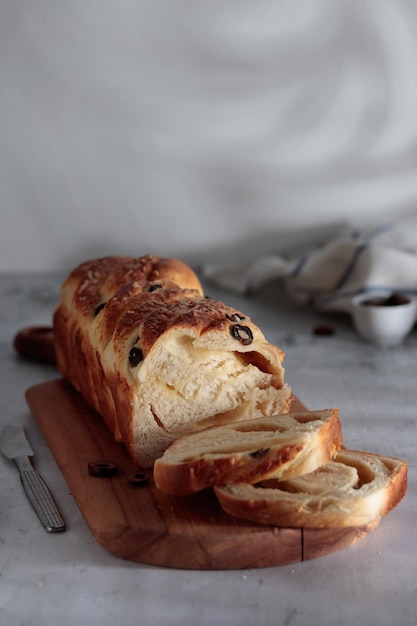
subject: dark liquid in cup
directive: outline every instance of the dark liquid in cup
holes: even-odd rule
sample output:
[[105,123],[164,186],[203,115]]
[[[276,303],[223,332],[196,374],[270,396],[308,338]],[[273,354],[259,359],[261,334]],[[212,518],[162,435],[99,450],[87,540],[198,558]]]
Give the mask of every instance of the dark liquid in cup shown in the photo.
[[366,300],[362,301],[362,304],[366,306],[397,306],[407,304],[411,301],[406,296],[398,293],[394,293],[387,297],[378,297],[370,298]]

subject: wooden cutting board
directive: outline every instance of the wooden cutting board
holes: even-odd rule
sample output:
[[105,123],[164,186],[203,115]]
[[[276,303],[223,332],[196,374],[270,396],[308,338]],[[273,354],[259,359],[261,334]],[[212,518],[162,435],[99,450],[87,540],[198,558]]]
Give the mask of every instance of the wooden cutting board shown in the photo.
[[[223,512],[212,490],[208,489],[196,495],[183,497],[165,495],[157,489],[153,481],[152,472],[148,472],[149,482],[140,488],[128,479],[136,470],[124,446],[115,442],[100,416],[88,407],[80,395],[61,378],[29,388],[26,393],[27,402],[95,539],[107,550],[118,557],[145,564],[190,569],[220,570],[267,567],[292,563],[319,557],[347,547],[365,537],[378,526],[380,519],[364,527],[339,529],[302,529],[270,527],[243,521],[232,517]],[[14,347],[22,357],[46,363],[56,363],[52,327],[35,326],[23,329],[14,338]],[[88,473],[88,462],[101,460],[112,461],[118,465],[118,474],[111,478],[94,478]],[[305,410],[305,406],[295,397],[292,406],[292,411]]]
[[[208,489],[196,495],[181,497],[163,494],[155,487],[151,471],[146,486],[137,486],[128,479],[136,470],[125,448],[116,442],[102,420],[64,380],[57,379],[31,387],[26,393],[27,402],[95,539],[107,550],[118,557],[145,564],[198,570],[223,570],[275,566],[316,558],[347,547],[365,537],[378,525],[379,520],[365,527],[338,529],[302,529],[269,527],[239,520],[223,512],[212,490]],[[118,474],[111,478],[98,478],[90,476],[87,463],[100,460],[112,461],[118,464]],[[304,406],[295,398],[292,410],[305,410]]]

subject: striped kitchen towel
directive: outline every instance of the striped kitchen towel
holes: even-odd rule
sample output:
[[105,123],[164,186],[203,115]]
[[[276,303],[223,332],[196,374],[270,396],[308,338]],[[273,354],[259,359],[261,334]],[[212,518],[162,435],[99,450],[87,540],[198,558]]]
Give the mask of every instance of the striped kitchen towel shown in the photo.
[[292,259],[276,254],[261,256],[248,264],[239,266],[206,264],[203,270],[204,277],[223,288],[236,292],[249,294],[254,292],[267,282],[279,279],[283,281],[290,295],[299,301],[312,304],[317,310],[325,312],[351,312],[351,300],[354,295],[367,292],[380,294],[398,292],[417,296],[417,216],[393,223],[385,224],[371,230],[360,232],[351,231],[329,240],[300,257]]

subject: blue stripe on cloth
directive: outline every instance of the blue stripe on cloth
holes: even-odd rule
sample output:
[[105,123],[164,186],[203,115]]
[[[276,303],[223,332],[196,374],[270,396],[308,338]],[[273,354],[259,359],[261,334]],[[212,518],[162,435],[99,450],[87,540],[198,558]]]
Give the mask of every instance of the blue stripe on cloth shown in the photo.
[[310,256],[306,255],[302,257],[301,257],[298,262],[294,268],[292,273],[291,276],[294,277],[300,274],[302,269],[305,265],[309,257]]
[[340,289],[348,280],[352,274],[357,264],[359,258],[363,251],[369,248],[369,242],[377,237],[382,234],[394,229],[395,225],[394,223],[388,223],[374,229],[374,230],[368,233],[363,243],[359,243],[353,252],[352,257],[345,270],[338,282],[335,286],[334,290]]
[[357,246],[354,250],[351,259],[346,268],[344,272],[337,283],[334,288],[336,290],[341,288],[347,281],[352,274],[357,264],[359,258],[363,251],[369,247],[364,244]]
[[[356,266],[358,260],[363,251],[368,248],[370,242],[380,235],[394,229],[395,225],[394,223],[387,223],[380,226],[369,232],[363,240],[360,233],[351,232],[352,241],[358,241],[357,246],[354,250],[352,257],[345,270],[335,287],[335,289],[340,289],[347,281],[353,272]],[[362,243],[360,243],[361,239],[362,239]]]

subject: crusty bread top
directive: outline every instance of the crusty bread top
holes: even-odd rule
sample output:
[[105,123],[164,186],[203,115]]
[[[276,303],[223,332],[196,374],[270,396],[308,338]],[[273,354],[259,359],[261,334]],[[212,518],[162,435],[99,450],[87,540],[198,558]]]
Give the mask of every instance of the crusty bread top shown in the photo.
[[[153,294],[150,299],[146,293],[130,302],[128,308],[115,325],[112,337],[115,345],[121,345],[137,333],[144,358],[158,339],[169,331],[186,332],[194,341],[194,348],[202,348],[206,347],[211,350],[230,350],[248,354],[248,358],[261,369],[277,375],[283,375],[282,362],[285,355],[278,347],[268,343],[260,329],[253,323],[251,319],[235,309],[227,306],[221,302],[208,299],[186,290],[165,289]],[[266,356],[262,356],[263,351]]]
[[93,339],[98,347],[104,349],[112,337],[116,342],[125,334],[132,330],[132,324],[138,334],[139,329],[148,316],[164,309],[170,304],[181,301],[185,298],[198,299],[202,297],[197,289],[186,289],[180,288],[171,281],[159,279],[158,283],[150,283],[146,281],[136,281],[123,285],[112,297],[108,299],[105,305],[97,310],[92,329]]
[[363,526],[386,514],[399,503],[406,493],[407,485],[407,464],[400,459],[367,452],[342,449],[336,456],[334,460],[307,475],[282,481],[273,480],[263,481],[256,485],[242,484],[230,484],[213,488],[224,510],[229,514],[263,524],[288,527],[314,527],[312,528]]
[[306,473],[329,461],[341,447],[342,443],[341,425],[337,408],[318,411],[308,411],[266,418],[258,418],[211,428],[180,438],[169,447],[161,458],[155,462],[154,477],[157,487],[164,492],[179,495],[186,495],[214,485],[220,485],[229,482],[241,482],[254,483],[271,476],[282,478]]
[[61,289],[61,296],[66,305],[85,315],[94,316],[96,310],[125,285],[138,281],[144,281],[157,284],[161,280],[167,280],[184,289],[196,289],[201,295],[203,292],[201,284],[197,276],[190,267],[177,259],[167,259],[149,255],[136,258],[125,256],[109,256],[83,262],[72,271],[64,282]]

